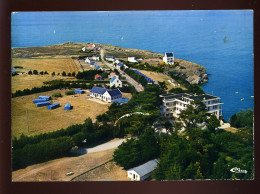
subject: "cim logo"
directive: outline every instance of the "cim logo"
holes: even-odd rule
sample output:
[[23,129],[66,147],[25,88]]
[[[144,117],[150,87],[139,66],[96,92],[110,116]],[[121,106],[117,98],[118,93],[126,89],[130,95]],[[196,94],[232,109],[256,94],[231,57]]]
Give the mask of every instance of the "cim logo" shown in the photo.
[[248,171],[246,170],[242,170],[239,168],[237,167],[235,167],[229,170],[232,172],[237,173],[243,173],[247,174]]

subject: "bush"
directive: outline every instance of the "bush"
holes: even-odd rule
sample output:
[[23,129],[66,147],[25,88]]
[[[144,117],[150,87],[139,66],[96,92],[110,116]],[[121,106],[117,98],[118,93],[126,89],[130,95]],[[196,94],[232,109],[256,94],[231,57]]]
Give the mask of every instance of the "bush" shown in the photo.
[[76,93],[72,90],[70,91],[66,91],[65,94],[68,95],[74,95]]
[[54,73],[53,71],[51,75],[55,75],[55,71]]
[[66,72],[63,71],[62,74],[62,76],[66,76]]
[[48,74],[47,70],[46,72],[45,70],[44,74]]
[[68,73],[68,76],[71,76],[71,73]]
[[38,71],[37,70],[33,70],[33,74],[37,75],[38,73]]
[[61,93],[55,93],[50,96],[52,97],[62,97]]
[[76,75],[76,73],[74,72],[72,72],[72,76],[75,77]]
[[32,75],[32,71],[31,70],[27,72],[29,73],[27,74]]
[[42,71],[39,73],[42,75],[45,73]]

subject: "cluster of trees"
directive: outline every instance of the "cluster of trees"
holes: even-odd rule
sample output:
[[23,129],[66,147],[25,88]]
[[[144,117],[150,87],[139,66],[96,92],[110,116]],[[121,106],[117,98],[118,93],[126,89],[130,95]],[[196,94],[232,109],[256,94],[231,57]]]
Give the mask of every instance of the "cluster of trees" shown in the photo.
[[55,93],[50,96],[52,97],[62,97],[61,93],[59,92],[57,93]]
[[38,75],[38,71],[36,70],[30,71],[32,70],[28,71],[29,76],[30,75],[35,74],[33,75]]
[[153,133],[153,129],[149,128],[147,128],[142,135],[140,135],[138,139],[132,138],[123,143],[114,151],[113,158],[116,163],[120,166],[124,167],[124,169],[128,169],[139,165],[146,162],[147,161],[157,158],[159,155],[159,148],[158,137]]
[[65,95],[74,95],[76,93],[72,90],[71,91],[67,91],[66,90]]
[[93,124],[91,119],[87,118],[83,124],[79,124],[70,126],[66,129],[62,129],[57,131],[38,135],[34,136],[29,136],[21,135],[20,139],[14,138],[13,141],[12,166],[13,170],[20,169],[33,164],[47,161],[53,159],[71,155],[71,149],[75,146],[81,147],[82,146],[93,146],[116,137],[120,137],[118,133],[118,127],[110,124],[102,124],[95,123]]
[[132,70],[128,68],[129,69],[125,69],[125,73],[126,73],[131,77],[141,84],[141,85],[146,86],[148,82],[147,81],[144,76],[142,76]]
[[171,71],[170,73],[169,71],[169,75],[175,80],[186,88],[188,90],[183,91],[181,88],[171,89],[170,92],[175,93],[180,93],[184,92],[189,93],[204,94],[204,92],[202,88],[197,84],[191,84],[182,77],[175,71]]
[[92,80],[94,80],[94,76],[97,74],[101,74],[105,71],[99,70],[90,70],[88,71],[78,72],[76,76],[77,79]]
[[[70,73],[69,71],[68,75],[64,70],[62,73],[62,76],[71,76],[75,77],[76,75],[76,73],[74,72]],[[53,72],[52,75],[55,75],[55,72]]]
[[241,111],[236,114],[232,115],[229,121],[231,126],[234,127],[240,128],[243,127],[249,127],[253,126],[254,111],[252,110],[248,110],[246,111]]
[[[247,111],[243,115],[248,118],[243,120],[247,127],[240,128],[235,134],[221,129],[216,130],[220,125],[219,120],[214,116],[208,116],[206,109],[205,104],[200,101],[195,101],[193,106],[189,106],[180,114],[179,121],[173,123],[165,122],[165,126],[168,130],[168,135],[151,137],[154,131],[150,130],[149,139],[151,144],[147,143],[156,155],[151,155],[150,150],[138,145],[145,141],[143,138],[146,132],[140,134],[118,147],[114,153],[114,159],[118,164],[126,169],[142,164],[152,159],[157,158],[159,159],[158,165],[153,173],[152,177],[157,180],[172,180],[195,179],[252,179],[254,175],[253,152],[253,130],[252,111]],[[235,167],[246,170],[248,173],[234,173],[229,170]],[[206,129],[199,127],[200,123],[205,123]],[[181,133],[179,131],[185,127],[185,131]],[[142,128],[146,128],[150,125],[143,125]]]

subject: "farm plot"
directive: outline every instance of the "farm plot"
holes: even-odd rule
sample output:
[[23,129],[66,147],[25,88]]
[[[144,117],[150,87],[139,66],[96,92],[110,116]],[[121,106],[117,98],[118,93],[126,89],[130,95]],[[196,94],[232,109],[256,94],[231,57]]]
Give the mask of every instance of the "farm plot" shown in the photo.
[[[175,86],[174,85],[169,83],[168,80],[173,80],[172,78],[162,73],[159,73],[150,71],[142,70],[137,70],[141,72],[150,78],[158,82],[158,81],[163,82],[164,80],[168,89],[169,90],[173,88],[175,88]],[[180,88],[184,89],[183,87]],[[178,87],[180,87],[179,85]]]
[[[12,180],[16,182],[26,181],[29,182],[34,181],[32,182],[41,181],[70,181],[74,177],[82,173],[92,169],[112,159],[113,151],[116,149],[112,149],[93,153],[86,154],[76,157],[67,157],[49,161],[39,164],[29,166],[24,169],[17,170],[12,172]],[[74,174],[70,176],[65,176],[69,172],[73,172]]]
[[[58,130],[62,128],[65,128],[73,124],[83,123],[87,117],[90,117],[93,121],[97,115],[101,114],[107,111],[110,104],[102,104],[88,100],[87,94],[78,94],[71,96],[66,96],[65,93],[66,90],[54,90],[52,91],[44,92],[20,97],[12,98],[12,111],[11,109],[12,117],[12,137],[19,137],[22,133],[26,135],[34,135],[47,132]],[[57,92],[61,92],[62,96],[51,101],[54,103],[60,103],[61,107],[53,110],[49,110],[45,107],[37,107],[32,103],[33,99],[37,99],[39,95],[49,96]],[[74,109],[67,111],[63,110],[66,103],[71,103]],[[28,128],[27,125],[27,117],[28,119]]]
[[37,72],[43,71],[45,72],[46,71],[49,73],[55,72],[56,74],[59,73],[61,74],[63,71],[67,73],[71,73],[73,72],[77,73],[79,70],[77,64],[76,65],[73,59],[39,59],[19,58],[13,58],[12,61],[12,66],[19,66],[23,67],[24,71],[35,70],[39,71]]
[[73,77],[66,77],[58,75],[53,76],[49,75],[33,75],[23,74],[21,75],[12,76],[11,81],[11,85],[12,93],[18,90],[28,89],[32,89],[34,87],[40,87],[44,85],[43,82],[48,81],[56,80],[58,79],[62,79],[66,81],[74,81],[77,79]]
[[127,173],[126,170],[123,170],[122,167],[117,166],[114,161],[112,161],[103,165],[76,178],[72,181],[129,181],[131,180],[127,177]]

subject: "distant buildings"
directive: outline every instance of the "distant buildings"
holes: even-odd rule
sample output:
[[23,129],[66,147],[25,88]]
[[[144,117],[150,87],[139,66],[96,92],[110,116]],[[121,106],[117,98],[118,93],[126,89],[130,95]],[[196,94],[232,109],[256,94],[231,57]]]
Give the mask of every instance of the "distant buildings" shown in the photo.
[[112,79],[110,81],[110,87],[114,87],[113,86],[117,88],[118,87],[122,87],[122,82],[123,81],[119,80],[118,76],[116,76],[112,77]]
[[137,63],[138,61],[137,62],[136,57],[128,57],[128,61],[133,63]]
[[174,56],[173,52],[169,53],[164,52],[166,53],[165,54],[163,58],[163,62],[164,62],[168,64],[174,64]]
[[106,102],[115,102],[121,99],[122,99],[122,94],[120,90],[118,89],[112,90],[99,87],[95,87],[95,86],[91,89],[90,94],[90,96],[95,98],[100,99]]
[[102,80],[103,79],[101,75],[97,74],[93,77],[95,77],[95,80]]
[[130,179],[134,181],[139,181],[144,180],[150,177],[152,173],[155,169],[157,165],[158,161],[159,160],[155,159],[147,162],[146,163],[136,167],[132,168],[128,170],[127,169],[127,174]]
[[92,60],[97,61],[99,61],[99,56],[97,55],[93,55],[92,58]]
[[106,56],[106,60],[109,61],[113,62],[114,61],[114,57],[112,56]]
[[220,98],[212,95],[206,94],[199,95],[186,93],[183,93],[179,94],[168,94],[160,95],[161,98],[162,96],[163,101],[163,105],[161,106],[160,113],[164,116],[170,118],[178,117],[181,112],[182,111],[186,109],[188,105],[192,102],[197,99],[202,101],[206,106],[208,113],[210,113],[215,116],[219,119],[222,115],[222,102],[220,102]]

